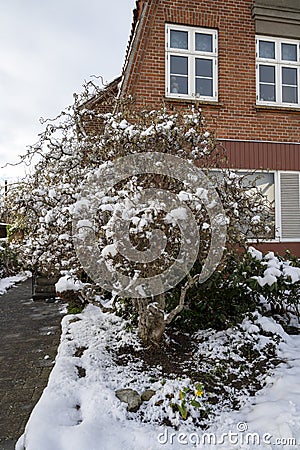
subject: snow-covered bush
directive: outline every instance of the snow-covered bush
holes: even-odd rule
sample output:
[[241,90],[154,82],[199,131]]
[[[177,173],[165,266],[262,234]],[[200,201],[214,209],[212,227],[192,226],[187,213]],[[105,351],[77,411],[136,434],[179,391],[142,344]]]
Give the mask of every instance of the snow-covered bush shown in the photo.
[[264,255],[251,246],[248,251],[252,259],[252,264],[257,267],[252,271],[252,275],[248,281],[249,287],[260,296],[264,306],[264,309],[284,320],[287,325],[300,322],[300,260],[288,253],[284,257],[279,255],[275,255],[274,252],[269,252]]
[[56,292],[60,298],[68,303],[68,307],[67,309],[68,313],[73,314],[80,313],[83,309],[86,303],[85,299],[82,296],[80,292],[84,289],[85,285],[81,281],[70,275],[64,275],[64,276],[59,278],[59,279],[55,285]]
[[[46,122],[45,132],[40,135],[39,142],[28,150],[25,160],[36,162],[33,172],[15,189],[10,192],[10,215],[13,222],[24,223],[24,238],[20,250],[30,269],[45,274],[58,276],[68,274],[84,277],[84,268],[77,257],[72,238],[72,224],[74,212],[78,211],[78,202],[81,192],[81,183],[92,178],[99,171],[99,167],[107,167],[120,157],[157,152],[178,157],[200,168],[211,181],[224,209],[227,225],[227,246],[225,254],[236,254],[236,246],[246,246],[247,236],[265,236],[271,229],[268,220],[266,198],[258,191],[250,195],[242,176],[227,168],[225,150],[205,128],[201,112],[196,108],[183,112],[171,113],[164,109],[148,111],[136,111],[129,101],[119,101],[114,113],[99,114],[93,103],[84,103],[90,96],[86,88],[81,96],[75,96],[75,103],[54,120]],[[183,308],[187,292],[199,282],[201,270],[209,253],[212,236],[212,226],[209,213],[204,205],[205,190],[201,188],[197,194],[190,192],[185,181],[180,182],[172,177],[172,173],[161,175],[154,173],[133,176],[112,186],[109,192],[99,196],[99,212],[92,222],[102,259],[108,270],[116,270],[123,275],[131,278],[155,276],[175,261],[179,253],[181,238],[180,222],[185,228],[190,220],[185,208],[177,208],[175,216],[163,210],[162,206],[142,197],[143,192],[157,186],[162,190],[171,192],[191,210],[200,236],[200,244],[195,269],[185,271],[188,276],[181,282],[178,303],[167,315],[165,293],[146,298],[143,291],[140,298],[133,299],[133,304],[139,314],[139,329],[141,338],[146,342],[158,342],[162,337],[165,327]],[[148,249],[150,233],[159,228],[165,234],[166,245],[159,257],[147,264],[129,260],[117,251],[112,227],[118,215],[127,221],[131,245],[136,251],[141,253]],[[132,199],[140,199],[140,210],[133,209]],[[95,88],[94,96],[100,92]],[[259,216],[261,220],[251,220]],[[87,253],[92,251],[87,247]]]
[[[251,289],[249,285],[249,280],[253,274],[257,273],[257,267],[252,261],[252,257],[246,253],[239,252],[235,254],[229,253],[224,257],[222,266],[213,273],[210,278],[199,287],[197,286],[190,289],[187,295],[185,306],[180,314],[174,321],[174,326],[178,327],[184,331],[196,331],[200,329],[212,328],[218,330],[223,330],[242,321],[246,313],[253,311],[258,307],[258,296],[256,290]],[[178,289],[167,294],[167,306],[172,308],[173,302],[177,303],[179,293]]]
[[[216,271],[212,275],[200,288],[192,288],[188,292],[184,308],[174,321],[174,326],[178,327],[185,331],[210,328],[222,330],[241,322],[247,313],[257,310],[270,314],[282,321],[283,325],[294,324],[300,321],[300,260],[288,254],[285,257],[269,252],[264,255],[258,250],[250,246],[247,252],[234,255],[229,253],[223,260],[223,265]],[[173,304],[178,302],[179,291],[175,289],[167,295],[167,308],[173,308]]]

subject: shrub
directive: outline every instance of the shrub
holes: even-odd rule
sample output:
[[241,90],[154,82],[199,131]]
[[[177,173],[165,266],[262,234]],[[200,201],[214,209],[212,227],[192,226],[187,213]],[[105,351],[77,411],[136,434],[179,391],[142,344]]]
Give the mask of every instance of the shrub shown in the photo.
[[0,276],[1,278],[11,276],[15,274],[20,271],[21,267],[20,261],[19,261],[13,245],[11,245],[5,240],[1,241],[0,242]]
[[[212,328],[216,330],[222,330],[242,322],[246,314],[258,310],[265,314],[273,316],[285,326],[289,323],[293,315],[300,323],[300,260],[288,253],[283,257],[270,252],[264,255],[250,246],[246,253],[228,253],[224,259],[222,268],[214,272],[210,278],[204,283],[189,289],[184,308],[171,324],[171,328],[191,333],[201,329]],[[115,305],[117,314],[129,321],[135,326],[137,322],[137,313],[131,299],[118,299]],[[166,293],[166,312],[171,311],[177,305],[180,292],[180,286]],[[194,267],[194,271],[199,271],[199,267]]]
[[[225,329],[242,321],[244,317],[245,313],[253,311],[257,308],[258,296],[256,291],[251,289],[249,285],[249,280],[256,271],[256,261],[247,253],[243,254],[227,254],[222,268],[214,272],[210,278],[204,283],[192,288],[188,292],[186,305],[179,317],[174,321],[174,325],[184,331],[195,331],[199,329],[213,328],[217,330]],[[168,305],[177,302],[176,295],[168,295]]]
[[[221,259],[226,238],[227,251],[235,254],[235,246],[245,246],[248,236],[267,237],[271,230],[268,218],[271,206],[262,192],[255,188],[255,182],[249,181],[246,188],[244,177],[228,168],[225,150],[211,131],[206,130],[201,111],[197,105],[175,114],[163,105],[159,110],[137,111],[130,99],[119,99],[113,114],[100,114],[93,106],[85,108],[87,98],[96,98],[104,93],[96,87],[87,86],[81,96],[75,96],[75,102],[52,121],[47,121],[45,130],[39,137],[39,141],[22,157],[22,161],[31,162],[38,154],[38,160],[31,174],[11,189],[7,201],[11,221],[20,233],[16,236],[20,241],[20,253],[30,269],[55,277],[68,272],[79,275],[84,269],[96,283],[110,289],[116,295],[132,297],[132,304],[137,311],[139,336],[146,345],[158,345],[166,328],[183,308],[188,290],[193,291],[191,302],[196,302],[195,310],[206,317],[204,323],[220,326],[225,321],[229,307],[231,317],[249,308],[247,304],[240,308],[241,299],[244,295],[244,288],[236,287],[234,277],[228,287],[234,292],[223,295],[223,284],[230,272],[221,268],[205,286],[199,289],[196,285],[201,278],[202,264],[214,254],[213,271]],[[173,287],[176,280],[185,279],[172,294],[171,300],[176,298],[178,302],[169,301],[167,312],[164,291],[157,282],[143,288],[144,280],[154,279],[173,265],[178,274],[172,272],[163,288]],[[108,267],[107,274],[117,274],[127,283],[107,282],[97,276],[91,268],[95,262],[96,267]],[[145,259],[142,253],[150,250],[159,230],[163,245],[155,258]],[[124,255],[116,243],[125,238],[131,256]],[[96,232],[93,246],[86,244],[87,230]],[[112,184],[107,184],[111,169],[119,174]],[[92,132],[89,124],[101,121],[102,126]],[[104,178],[107,189],[99,189],[99,177]],[[100,251],[97,261],[92,260],[94,246]],[[132,172],[122,167],[125,155]],[[192,262],[198,259],[194,272],[190,273],[191,254]],[[117,237],[119,227],[123,227],[123,238]],[[227,305],[228,294],[233,298],[231,304]],[[196,167],[202,169],[201,176]],[[212,309],[212,320],[208,319]],[[140,169],[136,162],[142,162]],[[87,219],[94,212],[92,220]],[[83,188],[86,182],[89,189]]]
[[[251,246],[245,254],[228,254],[221,269],[217,271],[204,283],[189,290],[185,307],[181,313],[174,322],[175,326],[184,331],[195,331],[199,329],[213,328],[217,330],[225,329],[242,321],[246,313],[251,312],[257,309],[272,316],[281,321],[283,326],[288,325],[293,315],[300,323],[300,260],[288,253],[283,257],[270,252],[264,255]],[[170,309],[177,301],[178,291],[167,296]]]
[[282,321],[283,325],[288,324],[293,316],[300,322],[300,260],[288,252],[284,256],[276,255],[272,252],[268,252],[265,256],[250,247],[249,252],[253,259],[253,263],[256,264],[257,272],[253,274],[248,283],[251,288],[263,301],[263,309]]

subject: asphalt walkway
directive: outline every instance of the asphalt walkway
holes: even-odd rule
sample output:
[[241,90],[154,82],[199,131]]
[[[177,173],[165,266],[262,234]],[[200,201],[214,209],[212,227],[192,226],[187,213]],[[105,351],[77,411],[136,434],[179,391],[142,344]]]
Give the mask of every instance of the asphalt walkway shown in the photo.
[[56,354],[61,332],[60,323],[62,318],[61,309],[61,304],[38,301],[32,302],[31,297],[31,279],[16,286],[0,297],[0,450],[13,450],[16,442],[22,433],[31,412],[41,395],[46,385]]

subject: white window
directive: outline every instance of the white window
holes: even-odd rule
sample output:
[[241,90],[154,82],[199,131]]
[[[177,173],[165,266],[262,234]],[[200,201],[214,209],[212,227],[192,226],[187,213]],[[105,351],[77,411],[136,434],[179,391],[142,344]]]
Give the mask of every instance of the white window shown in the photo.
[[[243,184],[246,190],[250,193],[254,188],[249,189],[249,186],[256,186],[259,192],[264,195],[267,201],[265,215],[263,215],[259,218],[265,223],[268,224],[269,228],[271,229],[272,239],[275,239],[276,233],[275,234],[276,226],[275,207],[276,203],[275,196],[275,173],[271,172],[255,172],[251,173],[240,171],[237,172],[243,177]],[[261,235],[260,237],[263,241],[266,237]],[[252,236],[249,236],[250,241]]]
[[[251,193],[254,185],[267,198],[267,207],[265,211],[265,215],[261,215],[261,220],[269,225],[272,233],[268,236],[268,240],[280,242],[300,242],[300,172],[284,171],[255,171],[247,172],[243,170],[237,170],[236,173],[242,177],[242,184],[247,192]],[[211,173],[218,178],[223,176],[219,170],[212,170]],[[266,237],[260,235],[260,239],[264,241]],[[249,234],[246,225],[245,233]],[[249,241],[251,241],[251,235],[249,235]]]
[[217,31],[209,29],[189,27],[167,24],[166,27],[166,96],[177,98],[192,99],[197,98],[208,101],[218,101],[217,83],[218,63]]
[[300,54],[299,49],[300,41],[259,36],[256,39],[256,50],[257,94],[257,104],[273,106],[300,107],[300,97],[299,93],[300,79]]
[[277,172],[270,172],[258,174],[250,174],[245,177],[249,179],[249,182],[255,180],[257,186],[260,190],[267,198],[270,204],[273,204],[275,208],[273,212],[271,208],[271,220],[274,224],[274,238],[279,241],[286,242],[300,242],[300,172],[287,172],[279,171]]

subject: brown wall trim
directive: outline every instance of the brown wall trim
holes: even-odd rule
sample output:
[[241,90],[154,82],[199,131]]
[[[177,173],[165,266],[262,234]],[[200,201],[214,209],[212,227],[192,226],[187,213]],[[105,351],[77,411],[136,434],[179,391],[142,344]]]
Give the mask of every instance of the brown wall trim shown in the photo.
[[300,242],[288,242],[284,243],[266,243],[260,244],[254,243],[253,246],[258,249],[264,253],[266,253],[270,251],[272,251],[281,255],[284,256],[287,250],[293,255],[300,257]]
[[242,169],[254,169],[275,170],[300,171],[300,145],[293,143],[281,143],[265,142],[220,140],[221,144],[226,148],[228,154],[230,166],[233,168]]

